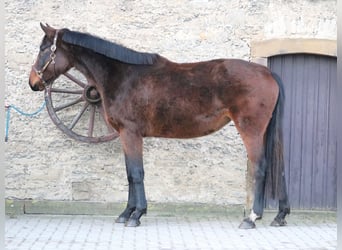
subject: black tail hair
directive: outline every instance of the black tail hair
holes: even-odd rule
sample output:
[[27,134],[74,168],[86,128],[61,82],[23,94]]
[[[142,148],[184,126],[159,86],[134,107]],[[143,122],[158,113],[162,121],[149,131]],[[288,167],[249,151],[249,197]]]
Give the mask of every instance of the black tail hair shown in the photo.
[[283,182],[285,178],[283,178],[284,172],[284,158],[283,151],[284,153],[283,140],[283,126],[284,104],[285,98],[284,87],[281,79],[276,73],[272,73],[273,78],[275,79],[279,87],[279,91],[278,98],[276,105],[274,109],[272,117],[268,125],[266,133],[265,150],[265,154],[267,167],[266,176],[266,182],[265,186],[266,190],[266,195],[272,199],[281,200],[285,198],[286,192],[283,188],[284,187]]

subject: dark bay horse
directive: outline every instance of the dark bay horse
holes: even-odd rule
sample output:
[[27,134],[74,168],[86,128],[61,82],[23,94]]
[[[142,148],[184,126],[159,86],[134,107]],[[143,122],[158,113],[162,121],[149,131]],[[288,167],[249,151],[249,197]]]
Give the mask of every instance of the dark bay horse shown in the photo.
[[129,189],[127,207],[116,221],[127,226],[138,226],[142,215],[147,212],[147,203],[144,190],[143,137],[192,138],[207,135],[220,129],[229,122],[233,121],[245,145],[251,167],[250,176],[253,181],[246,193],[252,198],[253,204],[250,215],[242,221],[240,228],[254,228],[256,220],[263,216],[265,194],[279,201],[279,211],[271,225],[282,226],[286,224],[285,216],[291,212],[286,189],[284,170],[282,128],[282,122],[284,99],[284,92],[280,78],[264,66],[237,59],[220,59],[202,62],[180,64],[172,62],[157,54],[141,53],[89,34],[72,31],[68,29],[57,29],[40,24],[45,34],[40,47],[40,51],[30,73],[29,84],[33,91],[41,91],[48,87],[62,74],[74,67],[85,76],[89,84],[95,86],[100,95],[106,121],[119,133],[124,152]]

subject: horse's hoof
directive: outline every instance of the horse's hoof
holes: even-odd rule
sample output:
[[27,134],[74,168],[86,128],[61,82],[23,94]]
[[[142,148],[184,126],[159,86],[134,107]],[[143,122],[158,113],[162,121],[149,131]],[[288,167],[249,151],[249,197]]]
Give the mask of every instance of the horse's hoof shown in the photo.
[[271,226],[275,227],[286,226],[287,224],[287,223],[285,219],[274,219],[270,225]]
[[256,225],[253,221],[248,218],[245,218],[242,222],[239,227],[241,229],[253,229],[257,226]]
[[139,220],[135,219],[132,219],[132,218],[128,220],[125,224],[126,227],[137,227],[141,224]]
[[127,218],[123,217],[118,217],[115,221],[115,223],[125,223],[129,220]]

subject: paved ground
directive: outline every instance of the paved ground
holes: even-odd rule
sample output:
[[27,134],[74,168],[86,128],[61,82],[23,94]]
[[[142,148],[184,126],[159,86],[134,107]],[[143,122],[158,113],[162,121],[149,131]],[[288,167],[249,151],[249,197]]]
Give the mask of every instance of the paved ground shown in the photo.
[[87,250],[136,249],[140,250],[169,249],[206,249],[284,249],[336,249],[337,243],[337,227],[334,214],[326,214],[316,215],[292,213],[288,219],[287,227],[275,228],[268,226],[275,214],[265,214],[263,221],[258,221],[256,230],[242,230],[238,228],[240,218],[223,216],[220,218],[216,217],[180,216],[172,217],[146,216],[142,218],[142,225],[137,228],[127,228],[120,224],[113,223],[115,218],[108,216],[84,216],[44,215],[22,215],[15,218],[6,217],[6,250],[38,250],[42,249],[65,250]]

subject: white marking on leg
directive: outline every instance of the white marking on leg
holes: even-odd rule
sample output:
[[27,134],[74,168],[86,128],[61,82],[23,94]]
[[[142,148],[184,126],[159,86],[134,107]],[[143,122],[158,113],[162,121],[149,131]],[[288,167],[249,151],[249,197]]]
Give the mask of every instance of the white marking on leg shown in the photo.
[[255,220],[261,217],[259,216],[255,213],[254,212],[252,209],[251,212],[249,216],[249,219],[254,222],[257,221]]

